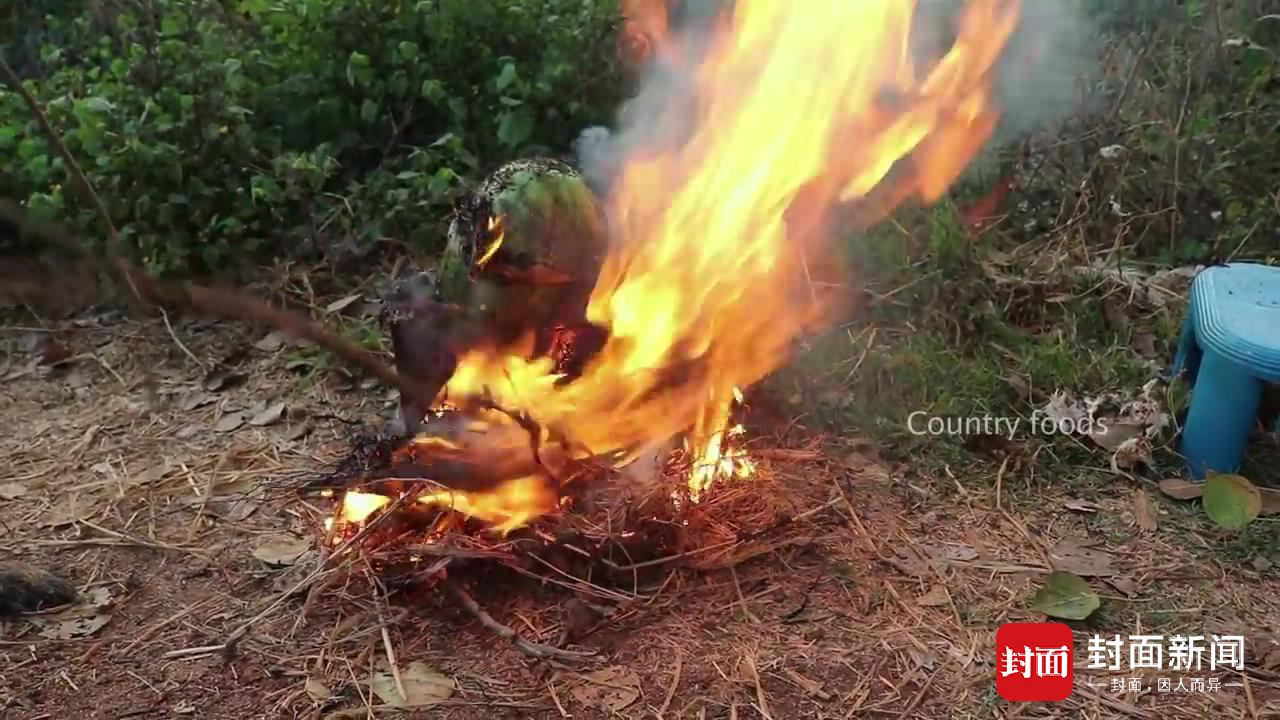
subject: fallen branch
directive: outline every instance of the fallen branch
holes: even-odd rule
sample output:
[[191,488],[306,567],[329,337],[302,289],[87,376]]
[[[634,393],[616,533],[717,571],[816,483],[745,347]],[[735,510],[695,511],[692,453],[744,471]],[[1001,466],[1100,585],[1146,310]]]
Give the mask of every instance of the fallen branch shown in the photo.
[[463,589],[456,582],[446,579],[444,585],[466,610],[482,623],[486,628],[501,637],[512,642],[515,647],[528,656],[538,659],[556,659],[571,662],[581,662],[595,655],[590,652],[581,652],[566,650],[526,640],[509,627],[497,621],[490,615]]

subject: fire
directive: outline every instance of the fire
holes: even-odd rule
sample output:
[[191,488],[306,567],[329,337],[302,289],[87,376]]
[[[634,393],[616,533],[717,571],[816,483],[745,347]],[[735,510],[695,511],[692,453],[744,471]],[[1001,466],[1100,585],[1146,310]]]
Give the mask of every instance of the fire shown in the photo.
[[483,254],[475,262],[476,268],[481,268],[488,263],[501,247],[505,237],[505,233],[501,225],[501,220],[498,218],[490,218],[488,224],[487,228],[492,239]]
[[[607,342],[574,382],[560,383],[548,359],[530,359],[517,348],[485,347],[464,355],[445,391],[451,405],[482,397],[528,414],[544,432],[544,447],[564,448],[562,458],[543,456],[544,465],[615,450],[623,462],[682,433],[697,455],[689,481],[689,496],[699,498],[720,478],[750,475],[751,460],[732,446],[741,429],[727,430],[738,387],[750,387],[782,363],[795,341],[827,319],[831,308],[814,292],[807,269],[832,255],[826,246],[841,210],[851,205],[874,219],[910,197],[936,201],[988,139],[998,118],[991,91],[993,68],[1020,15],[1018,0],[969,0],[956,25],[954,43],[937,58],[919,58],[910,43],[918,5],[912,0],[871,0],[800,3],[742,1],[716,26],[701,58],[686,69],[693,86],[691,131],[632,150],[607,198],[612,244],[588,305],[588,319],[609,331]],[[556,493],[531,490],[535,479],[516,478],[485,494],[453,495],[452,507],[507,529],[555,509]],[[527,431],[502,414],[480,414],[488,428],[471,443],[491,457],[530,452]],[[672,63],[685,54],[677,51],[659,54]],[[659,35],[674,47],[679,34]]]

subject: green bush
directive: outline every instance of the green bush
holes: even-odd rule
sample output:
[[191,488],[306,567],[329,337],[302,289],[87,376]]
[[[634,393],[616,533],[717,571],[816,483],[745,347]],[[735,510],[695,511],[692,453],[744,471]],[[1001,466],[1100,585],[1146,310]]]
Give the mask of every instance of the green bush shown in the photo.
[[[516,155],[563,151],[584,126],[608,121],[619,97],[614,39],[616,3],[581,0],[162,0],[108,3],[63,0],[55,9],[40,1],[14,5],[0,34],[0,50],[17,67],[105,201],[137,257],[157,272],[202,271],[268,252],[306,253],[340,244],[366,244],[389,238],[430,248],[440,241],[439,223],[460,182]],[[37,214],[89,229],[95,224],[90,207],[71,190],[71,178],[16,94],[0,91],[0,197],[18,198]]]

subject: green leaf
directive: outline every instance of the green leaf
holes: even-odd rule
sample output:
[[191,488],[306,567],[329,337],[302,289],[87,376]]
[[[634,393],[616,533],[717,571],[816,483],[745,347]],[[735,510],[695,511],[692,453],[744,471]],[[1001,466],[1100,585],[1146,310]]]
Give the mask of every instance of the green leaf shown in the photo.
[[1209,473],[1206,478],[1202,499],[1206,513],[1212,521],[1221,527],[1236,530],[1245,528],[1260,514],[1262,505],[1261,493],[1250,481],[1240,475]]
[[423,98],[436,102],[446,97],[447,93],[444,84],[439,79],[429,79],[423,81],[421,88],[421,94]]
[[371,123],[377,119],[378,111],[378,104],[372,100],[366,98],[362,103],[360,113],[361,120]]
[[401,41],[398,46],[398,50],[401,57],[407,60],[415,60],[419,55],[419,48],[416,43],[405,41]]
[[518,80],[518,73],[514,63],[509,63],[504,65],[496,80],[496,84],[498,92],[503,92],[511,85]]
[[515,110],[503,114],[500,119],[497,133],[499,141],[513,149],[525,142],[532,135],[533,127],[533,120],[525,110]]
[[1048,577],[1045,585],[1038,590],[1032,600],[1032,608],[1040,611],[1051,617],[1073,620],[1083,620],[1100,607],[1100,599],[1085,580],[1074,574],[1063,572],[1053,572]]
[[358,82],[364,82],[368,75],[368,69],[370,65],[370,60],[368,56],[354,50],[349,56],[346,70],[346,74],[349,84],[355,87]]

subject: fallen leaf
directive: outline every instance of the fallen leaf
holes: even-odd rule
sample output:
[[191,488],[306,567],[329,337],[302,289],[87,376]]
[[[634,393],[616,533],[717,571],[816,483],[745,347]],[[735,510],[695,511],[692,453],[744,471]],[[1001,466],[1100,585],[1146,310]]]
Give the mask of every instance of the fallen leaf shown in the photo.
[[1119,449],[1126,443],[1138,437],[1143,431],[1143,427],[1136,423],[1118,421],[1113,418],[1101,418],[1095,426],[1095,431],[1090,433],[1091,439],[1099,446],[1105,449],[1115,451]]
[[325,314],[337,313],[350,306],[361,298],[361,294],[353,294],[332,302],[325,307]]
[[175,433],[175,437],[179,439],[189,439],[203,432],[203,428],[200,424],[192,423],[181,428]]
[[1114,577],[1106,578],[1106,582],[1123,594],[1128,597],[1134,597],[1137,593],[1137,585],[1132,579],[1120,576]]
[[394,708],[428,708],[437,705],[451,697],[456,688],[456,681],[441,674],[423,662],[416,661],[398,669],[405,696],[401,696],[394,676],[391,670],[385,667],[371,676],[370,685],[373,692],[385,704]]
[[281,401],[267,407],[256,414],[248,421],[250,425],[261,427],[273,424],[277,422],[282,418],[286,406],[285,402]]
[[1157,510],[1153,500],[1143,489],[1137,489],[1132,495],[1135,522],[1139,529],[1145,532],[1153,532],[1158,528]]
[[111,591],[104,587],[97,587],[84,594],[77,604],[59,611],[39,616],[32,621],[40,627],[40,635],[50,639],[71,639],[90,636],[105,627],[112,619],[112,615],[106,611],[112,603]]
[[221,417],[215,425],[215,430],[219,432],[230,432],[236,430],[244,424],[245,419],[242,413],[237,412],[225,414]]
[[579,703],[613,713],[617,713],[634,703],[640,696],[640,679],[634,671],[622,666],[611,666],[598,670],[578,675],[579,682],[572,687],[571,694]]
[[41,518],[39,525],[48,528],[55,528],[70,525],[82,519],[90,517],[98,508],[92,499],[86,500],[81,500],[79,494],[69,494],[61,497],[46,515]]
[[1084,620],[1101,606],[1100,598],[1083,578],[1067,572],[1053,572],[1047,577],[1045,585],[1038,590],[1032,600],[1032,608],[1052,617],[1073,620]]
[[1191,482],[1182,478],[1167,478],[1160,481],[1158,486],[1162,493],[1175,499],[1188,500],[1201,497],[1204,491],[1204,484]]
[[311,544],[303,539],[290,536],[276,536],[268,539],[253,549],[252,553],[255,558],[269,565],[283,566],[293,564],[304,553],[310,548]]
[[254,343],[253,347],[264,352],[273,352],[280,349],[283,346],[285,338],[283,333],[277,330],[273,330]]
[[304,688],[309,697],[317,704],[326,702],[334,696],[329,688],[321,681],[312,677],[308,677],[305,683]]
[[1206,477],[1202,501],[1207,515],[1220,527],[1236,530],[1245,528],[1260,514],[1262,506],[1262,498],[1257,488],[1247,479],[1238,475],[1210,473]]
[[232,388],[241,383],[246,379],[246,375],[229,370],[225,368],[215,368],[206,377],[203,383],[204,390],[211,392],[221,392]]
[[86,617],[75,617],[64,619],[55,619],[55,615],[47,616],[37,623],[41,626],[40,635],[48,639],[63,640],[85,637],[95,634],[109,623],[112,618],[111,613]]
[[26,495],[27,491],[26,487],[16,482],[9,482],[11,483],[0,484],[0,500],[12,500]]
[[1266,557],[1261,555],[1259,555],[1254,557],[1251,563],[1252,567],[1260,573],[1265,572],[1270,569],[1273,565],[1272,561]]
[[197,391],[186,394],[183,398],[180,404],[181,409],[185,411],[191,411],[203,406],[213,403],[217,399],[207,392]]
[[1106,551],[1084,545],[1079,539],[1067,538],[1054,545],[1049,551],[1049,557],[1053,570],[1065,572],[1087,577],[1102,577],[1114,575],[1115,571],[1111,564],[1113,557]]
[[931,607],[944,606],[949,604],[949,597],[945,587],[941,585],[935,585],[928,591],[917,599],[917,604],[926,607]]

